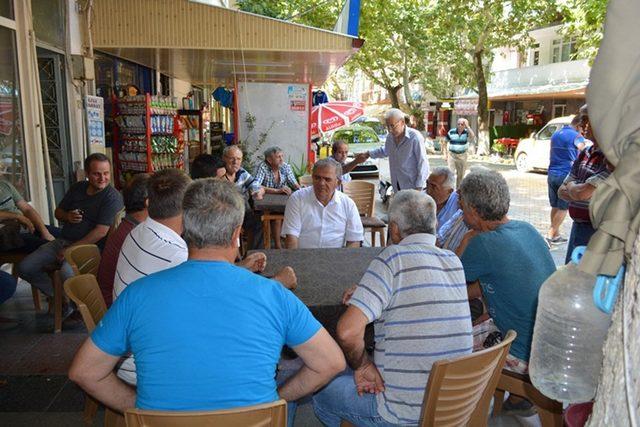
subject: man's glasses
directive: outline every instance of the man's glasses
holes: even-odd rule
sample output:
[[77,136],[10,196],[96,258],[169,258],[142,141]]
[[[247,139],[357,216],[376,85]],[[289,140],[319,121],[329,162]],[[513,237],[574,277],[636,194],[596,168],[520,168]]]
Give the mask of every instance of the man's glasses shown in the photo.
[[392,124],[386,124],[387,129],[392,130],[396,128],[399,123],[401,123],[401,121],[397,121],[396,123]]

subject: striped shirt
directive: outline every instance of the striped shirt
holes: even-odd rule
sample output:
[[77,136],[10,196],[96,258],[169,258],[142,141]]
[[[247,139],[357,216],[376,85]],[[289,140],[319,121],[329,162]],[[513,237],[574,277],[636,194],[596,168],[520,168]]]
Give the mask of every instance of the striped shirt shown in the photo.
[[[188,248],[183,239],[171,229],[149,217],[133,229],[125,239],[119,256],[114,279],[114,300],[120,295],[129,284],[145,276],[179,265],[186,261],[188,257]],[[129,356],[122,364],[118,371],[118,376],[129,384],[136,384],[136,375],[133,357]]]
[[[605,156],[601,150],[593,146],[584,149],[580,152],[571,169],[569,175],[565,178],[564,183],[573,182],[577,184],[587,183],[595,187],[606,180],[610,174]],[[591,222],[589,214],[589,200],[583,201],[569,201],[569,213],[572,219],[576,222],[587,223]]]
[[259,166],[255,176],[255,182],[267,188],[278,189],[288,186],[293,189],[297,187],[298,183],[290,165],[284,162],[279,168],[279,180],[276,181],[275,175],[270,165],[264,160]]
[[455,252],[459,246],[464,236],[469,230],[464,221],[463,211],[460,209],[454,213],[449,220],[439,227],[439,230],[437,234],[437,246]]
[[415,234],[407,237],[399,244],[388,247],[372,261],[351,299],[350,304],[360,309],[375,326],[375,348],[374,361],[384,379],[386,391],[376,396],[379,415],[392,424],[418,424],[425,390],[432,364],[438,360],[452,358],[471,353],[473,345],[471,321],[464,273],[460,260],[451,252],[435,247],[435,236],[427,234]]
[[457,191],[453,191],[450,195],[445,204],[442,208],[437,214],[437,232],[440,232],[441,227],[459,210],[458,195]]

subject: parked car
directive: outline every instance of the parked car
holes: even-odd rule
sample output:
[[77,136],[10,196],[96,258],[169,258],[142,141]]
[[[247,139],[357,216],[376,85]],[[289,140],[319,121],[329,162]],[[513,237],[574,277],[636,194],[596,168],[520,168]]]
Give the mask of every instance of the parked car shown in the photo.
[[[350,162],[354,158],[356,153],[372,150],[384,146],[384,140],[381,142],[379,137],[371,127],[358,124],[337,129],[333,134],[331,138],[331,144],[338,140],[342,140],[348,144],[350,149],[348,157]],[[369,159],[358,166],[351,172],[351,176],[379,176],[378,159]]]
[[524,172],[535,170],[548,170],[550,155],[550,139],[553,134],[564,126],[570,124],[574,115],[556,118],[550,121],[539,131],[528,138],[523,139],[519,142],[514,155],[516,167],[519,171]]
[[377,134],[379,139],[381,143],[385,143],[388,133],[386,126],[377,119],[363,116],[353,122],[354,125],[361,125],[370,127]]

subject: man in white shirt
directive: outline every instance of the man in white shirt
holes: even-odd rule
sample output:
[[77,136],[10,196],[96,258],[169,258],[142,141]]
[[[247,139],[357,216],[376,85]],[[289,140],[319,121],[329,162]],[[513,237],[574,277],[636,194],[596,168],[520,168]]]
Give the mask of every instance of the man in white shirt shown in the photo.
[[352,180],[350,173],[359,163],[357,161],[353,160],[347,164],[347,160],[349,152],[349,145],[342,140],[336,140],[332,145],[332,158],[341,164],[342,168],[341,185],[344,185]]
[[363,226],[355,203],[348,196],[337,190],[341,182],[342,166],[332,158],[325,158],[315,163],[312,172],[313,186],[301,189],[291,195],[286,206],[282,234],[285,238],[285,245],[286,249],[309,248],[326,248],[359,247],[363,238]]

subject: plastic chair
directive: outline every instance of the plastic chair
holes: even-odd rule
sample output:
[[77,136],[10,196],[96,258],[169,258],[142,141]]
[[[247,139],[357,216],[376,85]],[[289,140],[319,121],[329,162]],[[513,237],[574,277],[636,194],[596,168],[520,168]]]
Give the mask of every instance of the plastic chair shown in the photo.
[[[482,427],[487,426],[491,399],[499,378],[511,345],[517,334],[514,330],[509,330],[502,342],[490,348],[451,360],[441,360],[433,363],[423,400],[420,427],[454,427],[463,426]],[[340,427],[351,427],[350,423],[343,421]]]
[[183,426],[194,427],[214,426],[235,427],[285,427],[287,422],[287,404],[283,399],[270,403],[238,408],[223,410],[200,412],[156,411],[133,409],[127,410],[125,414],[127,427],[179,427]]
[[312,176],[308,175],[304,175],[304,176],[299,177],[299,183],[301,187],[307,187],[312,186],[313,182]]
[[374,216],[375,200],[375,184],[364,181],[351,181],[343,185],[343,192],[351,198],[355,203],[361,216],[363,227],[371,231],[371,245],[376,247],[376,233],[379,233],[380,237],[381,246],[385,246],[385,235],[384,231],[386,224],[380,219]]
[[[77,305],[89,334],[94,330],[97,324],[105,314],[107,310],[106,304],[104,300],[96,278],[93,274],[80,274],[66,280],[64,284],[64,290],[67,296]],[[85,406],[83,414],[83,420],[88,425],[93,424],[93,420],[97,412],[99,403],[89,395],[85,393]],[[105,416],[104,425],[109,427],[125,426],[124,417],[108,408],[105,408]]]
[[494,401],[493,416],[499,415],[503,405],[505,392],[527,399],[536,407],[541,423],[543,427],[563,427],[563,407],[562,403],[549,398],[543,394],[533,386],[528,375],[524,375],[512,372],[504,369],[501,374],[494,396]]
[[73,246],[65,250],[64,255],[65,259],[71,266],[75,275],[84,274],[91,274],[96,275],[100,264],[101,256],[99,248],[94,244],[83,245]]

